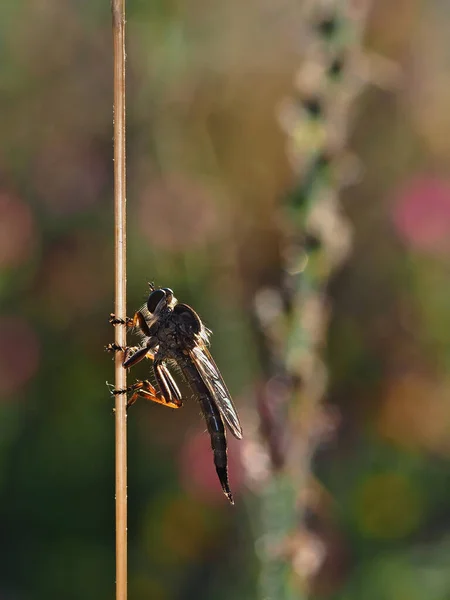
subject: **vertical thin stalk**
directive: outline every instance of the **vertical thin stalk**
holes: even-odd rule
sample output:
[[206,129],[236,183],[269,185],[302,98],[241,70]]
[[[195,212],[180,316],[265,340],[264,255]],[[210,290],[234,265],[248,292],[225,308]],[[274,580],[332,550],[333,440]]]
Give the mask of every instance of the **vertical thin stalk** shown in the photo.
[[[126,319],[126,144],[125,101],[125,0],[112,0],[113,45],[114,49],[114,203],[115,225],[115,313],[118,318]],[[127,442],[126,419],[126,394],[117,394],[115,405],[115,455],[116,527],[116,600],[127,600]],[[116,351],[115,362],[115,389],[126,389],[126,371],[122,366],[123,354]],[[115,343],[123,348],[126,344],[126,325],[116,325],[115,330]]]

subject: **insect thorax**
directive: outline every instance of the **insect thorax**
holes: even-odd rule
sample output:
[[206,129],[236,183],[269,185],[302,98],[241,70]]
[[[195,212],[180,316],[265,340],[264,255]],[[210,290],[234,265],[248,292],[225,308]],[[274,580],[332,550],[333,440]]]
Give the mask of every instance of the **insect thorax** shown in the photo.
[[174,355],[184,348],[188,347],[192,347],[195,345],[195,341],[192,337],[187,335],[178,316],[171,311],[159,316],[158,323],[154,325],[154,330],[153,334],[159,341],[160,353],[169,355],[174,357]]

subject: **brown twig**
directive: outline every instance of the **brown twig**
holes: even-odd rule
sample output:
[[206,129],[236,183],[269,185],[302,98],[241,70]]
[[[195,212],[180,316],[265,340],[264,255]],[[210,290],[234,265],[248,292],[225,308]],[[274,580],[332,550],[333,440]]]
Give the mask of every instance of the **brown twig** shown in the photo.
[[[114,59],[114,203],[115,225],[115,315],[121,319],[126,319],[126,150],[125,141],[126,137],[125,108],[125,0],[112,0],[111,6],[112,12]],[[115,399],[115,441],[116,481],[115,485],[116,495],[116,600],[126,600],[127,596],[127,442],[126,419],[126,394],[116,394]],[[116,352],[115,361],[115,389],[126,389],[126,371],[122,366],[123,356],[121,352]],[[115,344],[120,347],[126,347],[126,325],[118,324],[115,328]]]

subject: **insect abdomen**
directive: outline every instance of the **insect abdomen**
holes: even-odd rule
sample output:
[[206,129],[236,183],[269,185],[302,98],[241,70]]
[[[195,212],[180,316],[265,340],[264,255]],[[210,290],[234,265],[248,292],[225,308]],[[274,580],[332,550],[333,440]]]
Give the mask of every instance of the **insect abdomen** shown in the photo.
[[210,437],[216,471],[224,493],[232,504],[234,503],[228,480],[227,459],[227,444],[225,430],[222,419],[208,388],[202,378],[195,365],[185,359],[180,365],[183,373],[193,390],[197,395]]
[[206,396],[201,396],[200,402],[207,427],[211,440],[211,447],[213,451],[214,461],[217,474],[223,490],[231,503],[234,503],[229,485],[227,465],[228,461],[227,456],[227,444],[224,426],[218,410],[213,402]]

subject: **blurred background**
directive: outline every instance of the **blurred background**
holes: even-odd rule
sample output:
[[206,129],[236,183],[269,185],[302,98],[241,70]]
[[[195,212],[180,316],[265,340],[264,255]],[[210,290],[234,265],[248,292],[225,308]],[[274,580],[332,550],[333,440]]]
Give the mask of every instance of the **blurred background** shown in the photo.
[[[114,405],[104,381],[113,381],[113,361],[102,349],[114,338],[107,319],[113,307],[112,112],[112,46],[109,2],[3,0],[0,7],[0,529],[1,533],[0,600],[108,599],[114,596]],[[315,544],[309,543],[309,595],[339,600],[444,599],[450,598],[450,338],[450,177],[450,40],[450,4],[442,1],[374,0],[364,31],[366,50],[395,64],[399,74],[391,85],[367,85],[352,108],[348,147],[359,160],[359,180],[340,195],[343,211],[354,232],[349,258],[327,283],[327,301],[332,309],[324,353],[329,377],[323,405],[335,416],[332,435],[318,449],[312,462],[314,479],[324,500],[314,517]],[[243,418],[245,432],[258,429],[254,390],[265,377],[252,307],[256,290],[280,277],[280,204],[298,182],[286,153],[286,138],[277,116],[281,102],[293,94],[295,75],[308,46],[302,0],[205,2],[127,0],[128,98],[128,314],[145,302],[148,281],[173,288],[178,299],[193,306],[213,332],[212,351]],[[207,434],[191,392],[183,409],[175,412],[140,400],[129,413],[129,579],[131,600],[258,598],[258,493],[250,489],[240,455],[246,447],[229,437],[230,477],[237,505],[229,507],[216,480]],[[129,378],[148,377],[148,365],[140,364]]]

